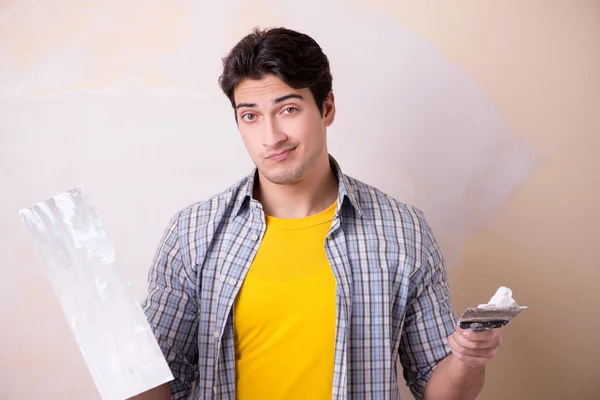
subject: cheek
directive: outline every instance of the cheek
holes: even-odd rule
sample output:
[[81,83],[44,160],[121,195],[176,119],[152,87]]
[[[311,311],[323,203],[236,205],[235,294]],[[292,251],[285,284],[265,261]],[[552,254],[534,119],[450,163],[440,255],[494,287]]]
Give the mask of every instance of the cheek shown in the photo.
[[249,129],[245,128],[247,129],[240,129],[240,132],[242,140],[247,150],[251,152],[255,151],[255,149],[259,148],[260,144],[259,136],[255,134]]
[[289,137],[296,142],[300,142],[310,147],[315,145],[322,141],[323,121],[319,119],[311,118],[306,118],[304,119],[298,118],[298,120],[288,123],[285,130]]

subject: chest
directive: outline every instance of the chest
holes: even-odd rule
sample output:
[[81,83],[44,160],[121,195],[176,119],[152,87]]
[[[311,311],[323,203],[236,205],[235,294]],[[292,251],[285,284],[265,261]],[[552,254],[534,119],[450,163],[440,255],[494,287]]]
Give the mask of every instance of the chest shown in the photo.
[[[414,251],[403,238],[375,224],[340,224],[339,220],[334,219],[322,243],[325,257],[335,277],[337,318],[343,319],[351,337],[364,338],[393,336],[400,326],[403,318],[409,293],[409,277],[414,261]],[[258,253],[265,233],[265,226],[260,218],[251,218],[243,222],[236,221],[217,233],[202,260],[198,260],[198,303],[200,310],[210,317],[213,331],[224,326],[251,265]]]

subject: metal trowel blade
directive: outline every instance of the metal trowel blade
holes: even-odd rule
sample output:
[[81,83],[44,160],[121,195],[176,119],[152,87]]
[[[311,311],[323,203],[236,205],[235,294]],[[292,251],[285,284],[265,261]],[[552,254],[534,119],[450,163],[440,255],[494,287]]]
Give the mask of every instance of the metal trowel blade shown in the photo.
[[500,328],[506,325],[514,318],[526,309],[526,306],[519,306],[521,307],[501,308],[467,308],[460,318],[458,323],[460,328],[464,329],[479,330],[484,330],[496,328]]

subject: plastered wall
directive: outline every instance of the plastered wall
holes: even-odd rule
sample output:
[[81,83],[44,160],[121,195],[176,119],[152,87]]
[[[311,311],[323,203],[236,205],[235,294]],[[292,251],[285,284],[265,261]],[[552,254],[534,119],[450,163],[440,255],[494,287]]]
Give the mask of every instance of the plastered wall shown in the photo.
[[76,2],[0,1],[0,217],[0,259],[3,277],[0,281],[0,399],[99,399],[26,231],[18,219],[18,209],[82,184],[89,190],[117,252],[118,260],[141,300],[145,293],[146,272],[164,225],[177,209],[225,188],[252,168],[236,130],[229,104],[217,87],[221,56],[254,26],[285,26],[309,33],[321,44],[331,60],[338,114],[329,134],[330,150],[347,172],[425,210],[446,255],[455,309],[460,313],[466,307],[487,301],[499,285],[512,287],[516,301],[531,308],[505,329],[503,350],[489,365],[487,381],[480,399],[600,399],[599,305],[598,292],[600,163],[596,154],[600,149],[600,1],[449,1],[419,2],[379,0],[361,1],[248,2],[138,1]]

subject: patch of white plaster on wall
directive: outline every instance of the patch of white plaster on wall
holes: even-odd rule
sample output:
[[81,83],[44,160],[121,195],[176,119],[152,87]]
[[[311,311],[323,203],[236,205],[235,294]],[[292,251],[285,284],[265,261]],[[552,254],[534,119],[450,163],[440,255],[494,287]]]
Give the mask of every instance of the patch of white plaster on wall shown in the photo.
[[273,21],[264,21],[269,25],[281,25],[305,31],[318,40],[330,58],[337,104],[336,120],[329,134],[330,151],[341,161],[345,171],[383,190],[399,200],[415,205],[424,211],[444,251],[447,267],[457,266],[467,238],[476,229],[489,223],[503,203],[530,174],[534,165],[534,156],[531,148],[513,136],[510,129],[497,108],[473,79],[461,68],[445,59],[437,49],[387,15],[362,6],[350,7],[339,1],[325,2],[309,1],[292,13],[280,2],[273,1],[265,4],[273,15]]
[[[347,172],[377,186],[402,201],[414,204],[425,211],[444,250],[448,266],[456,265],[467,236],[479,225],[488,221],[498,208],[531,171],[533,159],[529,148],[511,135],[510,130],[497,109],[472,78],[454,64],[444,59],[437,49],[384,14],[361,6],[352,6],[340,1],[320,2],[309,0],[290,12],[288,4],[275,1],[257,1],[256,6],[269,11],[250,21],[237,12],[238,22],[227,24],[227,17],[244,8],[241,2],[224,2],[200,7],[192,2],[154,3],[131,2],[126,6],[83,6],[53,11],[57,19],[38,19],[45,11],[33,2],[17,2],[3,14],[4,28],[14,26],[7,21],[28,21],[37,32],[52,34],[53,51],[42,52],[43,46],[31,46],[32,56],[39,60],[29,74],[22,74],[15,63],[0,95],[33,93],[44,94],[43,88],[57,87],[46,94],[67,93],[75,87],[89,93],[91,89],[121,96],[146,96],[149,89],[164,99],[198,94],[197,87],[215,91],[221,56],[226,52],[232,39],[228,33],[232,25],[246,27],[283,25],[308,32],[320,42],[331,59],[338,110],[337,119],[330,132],[330,148]],[[52,31],[53,24],[72,24],[73,38]],[[4,42],[3,53],[10,49],[18,40]],[[135,24],[123,16],[140,16]],[[94,65],[107,61],[107,71]],[[154,30],[163,31],[159,40]],[[32,20],[41,24],[34,28]]]

